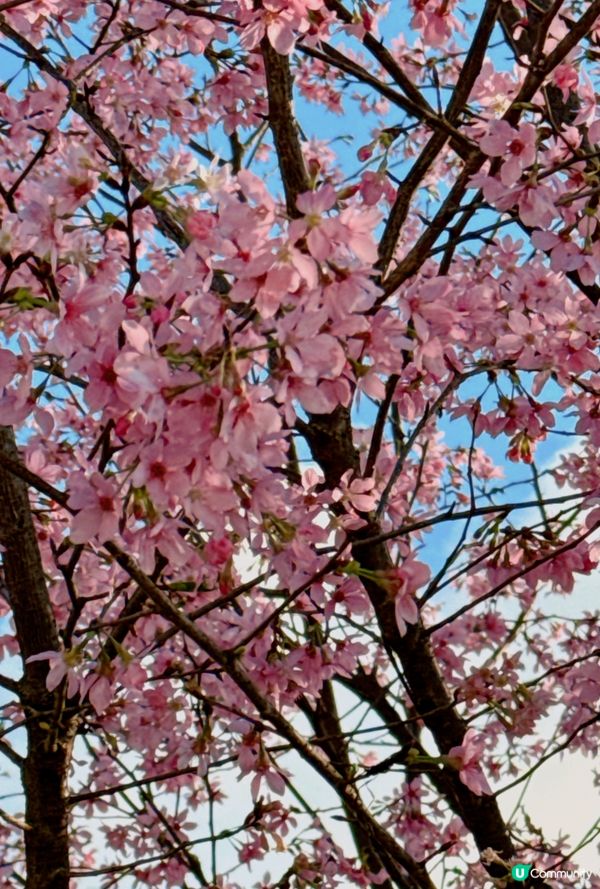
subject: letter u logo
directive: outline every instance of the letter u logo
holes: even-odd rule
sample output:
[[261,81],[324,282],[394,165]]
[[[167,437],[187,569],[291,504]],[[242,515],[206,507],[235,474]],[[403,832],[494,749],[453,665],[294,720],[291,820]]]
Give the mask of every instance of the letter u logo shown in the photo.
[[526,864],[517,864],[512,867],[511,872],[513,879],[518,881],[522,881],[526,880],[532,865]]

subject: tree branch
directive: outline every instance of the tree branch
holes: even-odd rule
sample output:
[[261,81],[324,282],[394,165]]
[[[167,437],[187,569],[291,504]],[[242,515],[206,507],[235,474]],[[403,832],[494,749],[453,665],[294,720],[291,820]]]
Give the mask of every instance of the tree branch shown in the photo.
[[[60,691],[50,694],[45,685],[47,665],[40,662],[29,663],[28,658],[41,652],[60,649],[58,634],[46,586],[43,568],[31,514],[27,486],[19,476],[0,464],[0,537],[5,583],[8,590],[25,675],[19,684],[19,696],[26,715],[36,717],[27,719],[27,757],[21,765],[26,799],[25,820],[32,829],[25,832],[28,889],[69,889],[69,857],[67,781],[76,718],[62,713],[59,707]],[[13,431],[4,425],[0,430],[0,455],[12,463],[20,464]],[[42,713],[48,714],[46,723],[36,716]]]
[[309,183],[300,142],[297,124],[292,110],[293,94],[293,81],[290,71],[288,58],[278,54],[265,37],[260,45],[265,67],[269,110],[269,124],[273,137],[286,199],[287,212],[290,217],[298,217],[300,214],[296,205],[297,198],[300,194],[309,190]]

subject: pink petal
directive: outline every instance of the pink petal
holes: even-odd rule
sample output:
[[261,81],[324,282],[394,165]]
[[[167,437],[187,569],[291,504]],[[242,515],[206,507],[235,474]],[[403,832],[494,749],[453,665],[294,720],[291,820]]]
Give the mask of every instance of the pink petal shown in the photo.
[[96,507],[89,507],[81,511],[73,518],[71,530],[69,535],[72,542],[78,544],[83,544],[93,539],[97,531],[102,518],[102,513],[100,509]]
[[99,716],[102,713],[106,710],[112,699],[112,690],[109,681],[104,677],[99,677],[90,688],[88,695],[90,702]]

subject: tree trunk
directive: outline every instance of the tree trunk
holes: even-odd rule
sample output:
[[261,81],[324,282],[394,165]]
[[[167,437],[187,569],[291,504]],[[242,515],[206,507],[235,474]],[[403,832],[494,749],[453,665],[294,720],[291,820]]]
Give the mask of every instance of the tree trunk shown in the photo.
[[[45,681],[48,667],[46,662],[27,663],[27,658],[40,652],[60,649],[59,637],[49,598],[30,508],[27,484],[0,466],[0,539],[6,587],[9,596],[23,664],[23,677],[19,683],[20,699],[27,722],[27,755],[21,772],[25,796],[25,818],[28,828],[25,832],[27,889],[69,889],[69,862],[67,780],[75,727],[75,718],[67,715],[62,705],[64,699],[61,687],[51,694],[47,691]],[[13,430],[8,427],[0,427],[0,449],[14,461],[18,456]]]

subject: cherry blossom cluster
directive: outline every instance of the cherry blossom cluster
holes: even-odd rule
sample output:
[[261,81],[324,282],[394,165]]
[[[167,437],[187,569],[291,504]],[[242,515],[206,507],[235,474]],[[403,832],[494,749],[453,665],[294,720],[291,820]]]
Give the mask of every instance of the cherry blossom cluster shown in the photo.
[[[570,46],[582,4],[567,3],[531,44],[540,10],[520,1],[490,29],[516,57],[508,68],[491,44],[474,53],[477,21],[459,0],[344,4],[336,0],[82,3],[39,0],[0,12],[1,50],[16,70],[0,95],[0,424],[15,428],[30,489],[32,516],[60,646],[30,655],[25,664],[47,665],[45,688],[79,719],[70,787],[73,888],[91,876],[107,886],[129,873],[139,886],[283,887],[400,886],[390,863],[398,846],[399,873],[409,887],[507,885],[511,856],[481,845],[486,818],[526,860],[534,842],[548,867],[572,854],[566,838],[539,838],[526,814],[505,825],[493,794],[526,775],[547,752],[543,727],[552,720],[556,747],[592,754],[598,745],[598,626],[590,606],[577,604],[600,560],[600,363],[597,67],[585,44],[599,40],[596,21]],[[1,888],[23,872],[18,821],[0,824]],[[0,596],[0,649],[9,661],[22,651],[8,594]],[[294,84],[297,118],[273,77],[273,64]],[[2,725],[21,726],[23,709],[16,697],[2,707]],[[388,5],[408,23],[391,41]],[[459,109],[446,104],[468,76],[472,79]],[[179,626],[157,604],[162,595],[182,618]],[[93,832],[102,831],[108,848],[94,853]],[[428,682],[409,671],[419,656]],[[322,791],[303,786],[307,768]]]

